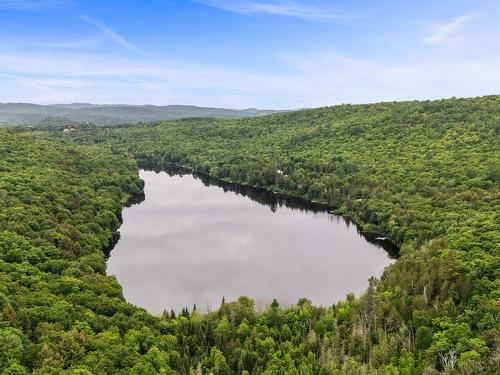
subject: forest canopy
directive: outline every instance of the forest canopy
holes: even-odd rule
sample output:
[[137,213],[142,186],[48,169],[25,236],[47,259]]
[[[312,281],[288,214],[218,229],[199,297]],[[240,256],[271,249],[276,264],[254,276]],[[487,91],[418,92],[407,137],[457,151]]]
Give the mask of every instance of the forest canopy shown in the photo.
[[[0,370],[7,374],[37,373],[246,374],[372,374],[497,373],[500,363],[500,247],[499,206],[500,154],[500,95],[466,99],[336,106],[239,120],[191,119],[116,127],[76,126],[70,133],[65,126],[25,130],[0,129],[0,348]],[[105,250],[120,222],[120,212],[127,199],[143,191],[137,172],[137,165],[158,168],[175,165],[224,180],[324,203],[358,223],[364,232],[387,237],[401,248],[400,258],[378,279],[371,279],[367,292],[358,298],[351,295],[330,307],[315,307],[307,299],[285,308],[274,302],[265,311],[257,313],[253,301],[245,297],[233,302],[223,302],[217,311],[204,315],[190,308],[156,317],[126,302],[116,279],[105,275]]]

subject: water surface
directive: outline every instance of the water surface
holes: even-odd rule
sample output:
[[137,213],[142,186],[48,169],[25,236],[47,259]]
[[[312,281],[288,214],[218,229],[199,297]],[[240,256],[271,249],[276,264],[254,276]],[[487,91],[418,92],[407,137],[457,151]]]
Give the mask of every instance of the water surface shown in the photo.
[[366,289],[370,276],[380,276],[385,266],[393,261],[380,244],[371,243],[359,233],[356,227],[343,218],[293,200],[281,200],[270,194],[254,189],[212,185],[213,181],[203,180],[188,174],[183,176],[142,170],[139,175],[145,182],[145,201],[124,209],[120,240],[112,251],[107,266],[108,274],[115,275],[122,286],[126,300],[155,313],[172,309],[178,311],[185,306],[191,308],[195,303],[198,309],[204,311],[217,309],[224,295],[226,301],[237,299],[241,294],[250,297],[263,306],[274,298],[285,304],[294,303],[303,296],[320,305],[330,305],[350,292],[358,294]]

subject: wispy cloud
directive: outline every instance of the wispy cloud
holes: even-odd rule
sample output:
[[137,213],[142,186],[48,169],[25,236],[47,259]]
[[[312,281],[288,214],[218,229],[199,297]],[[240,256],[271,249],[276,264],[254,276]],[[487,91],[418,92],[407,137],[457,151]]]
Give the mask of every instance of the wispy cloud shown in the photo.
[[[286,46],[273,45],[265,52],[270,64],[243,64],[224,55],[218,61],[185,54],[175,60],[159,53],[153,57],[101,21],[87,16],[81,16],[90,34],[77,36],[81,40],[51,41],[28,45],[8,35],[4,44],[0,39],[0,101],[16,101],[46,103],[69,102],[173,104],[177,103],[237,108],[256,107],[288,108],[321,106],[347,102],[356,103],[390,100],[425,99],[454,96],[472,96],[498,93],[500,85],[500,51],[487,47],[499,42],[494,17],[484,17],[484,23],[467,24],[479,15],[467,14],[431,29],[426,39],[427,44],[449,43],[467,37],[482,42],[457,44],[453,51],[424,47],[420,31],[404,35],[403,30],[397,30],[396,41],[404,40],[403,47],[380,40],[366,51],[363,44],[347,51],[339,46],[312,45],[305,45],[290,51]],[[298,16],[297,3],[274,0],[236,1],[202,0],[206,3],[225,5],[229,11],[244,14],[272,14],[320,20],[318,8]],[[255,4],[279,4],[278,8],[255,7]],[[370,28],[370,37],[376,33]],[[282,52],[276,60],[276,51]]]
[[340,14],[336,9],[319,7],[293,1],[260,1],[238,0],[191,0],[205,5],[234,13],[245,14],[264,14],[286,16],[312,20],[344,20],[350,18],[345,15]]
[[[282,77],[252,73],[226,67],[192,63],[184,61],[161,61],[144,57],[128,57],[85,55],[79,53],[67,52],[53,53],[11,52],[0,50],[0,98],[9,98],[8,101],[17,101],[47,103],[90,101],[98,103],[126,103],[161,104],[188,103],[241,108],[262,105],[257,99],[267,93],[267,97],[278,98],[282,97],[282,89],[286,84]],[[271,102],[270,107],[279,105]]]
[[99,21],[93,18],[89,17],[85,15],[81,15],[80,18],[86,22],[98,28],[101,32],[104,37],[131,51],[146,55],[150,55],[149,53],[132,44],[119,34],[111,28],[105,25]]
[[99,36],[92,38],[72,40],[52,41],[43,42],[26,43],[25,45],[32,47],[46,48],[67,49],[80,49],[90,47],[95,45],[105,40],[105,39],[101,34]]
[[0,9],[13,10],[22,10],[27,11],[42,10],[55,7],[65,6],[70,4],[72,2],[69,0],[0,0]]
[[500,54],[458,60],[451,56],[422,55],[417,58],[409,57],[403,61],[395,61],[355,58],[331,52],[319,51],[315,53],[295,55],[280,55],[281,59],[290,68],[278,73],[269,73],[217,64],[213,65],[174,60],[161,60],[138,56],[128,57],[87,55],[70,51],[45,53],[21,51],[4,51],[0,50],[0,101],[16,101],[46,103],[69,102],[174,104],[178,103],[239,108],[252,107],[267,107],[282,108],[311,107],[344,103],[357,103],[392,100],[426,99],[455,96],[473,96],[497,93],[500,86]]
[[435,45],[446,44],[453,40],[458,39],[454,35],[457,31],[463,27],[466,23],[479,17],[479,14],[466,14],[455,18],[449,22],[437,26],[430,35],[423,39],[424,44]]
[[121,35],[111,28],[107,26],[97,19],[84,15],[80,15],[80,19],[91,25],[93,29],[97,29],[97,33],[84,38],[65,40],[54,40],[30,42],[17,42],[24,46],[47,49],[86,49],[108,42],[114,43],[130,51],[146,56],[153,56],[151,54],[138,47],[130,42]]
[[98,31],[97,35],[87,37],[87,38],[68,40],[42,41],[33,43],[24,43],[23,45],[30,47],[43,48],[66,49],[83,49],[95,46],[108,41],[116,44],[130,51],[147,56],[153,56],[151,54],[134,45],[110,27],[105,25],[97,19],[89,17],[81,14],[80,19],[89,24]]

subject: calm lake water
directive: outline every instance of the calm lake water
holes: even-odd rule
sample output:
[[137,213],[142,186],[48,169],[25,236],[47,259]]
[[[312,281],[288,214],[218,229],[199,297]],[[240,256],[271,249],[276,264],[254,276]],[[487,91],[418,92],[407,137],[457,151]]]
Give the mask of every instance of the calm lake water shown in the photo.
[[142,203],[123,209],[123,224],[120,229],[121,238],[111,252],[107,267],[108,275],[115,275],[122,286],[127,300],[156,314],[171,309],[178,311],[186,305],[190,310],[195,303],[200,311],[215,310],[224,296],[227,302],[244,295],[256,300],[257,305],[263,306],[274,298],[285,304],[295,303],[300,297],[306,297],[318,305],[329,305],[345,297],[348,292],[360,293],[366,290],[370,276],[380,276],[386,266],[393,261],[380,244],[371,243],[359,233],[356,227],[343,218],[293,200],[280,200],[271,194],[255,189],[214,185],[214,182],[187,174],[182,176],[141,170],[139,175],[145,182],[145,199]]

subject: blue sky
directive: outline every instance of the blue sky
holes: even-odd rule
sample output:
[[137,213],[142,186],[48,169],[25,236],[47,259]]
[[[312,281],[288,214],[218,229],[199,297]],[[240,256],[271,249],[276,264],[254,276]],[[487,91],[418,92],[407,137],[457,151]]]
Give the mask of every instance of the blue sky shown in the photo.
[[469,1],[453,0],[390,1],[386,0],[347,1],[305,0],[119,0],[0,0],[0,102],[70,103],[75,102],[147,104],[187,104],[239,108],[298,108],[350,103],[471,96],[500,93],[500,2],[496,0]]

